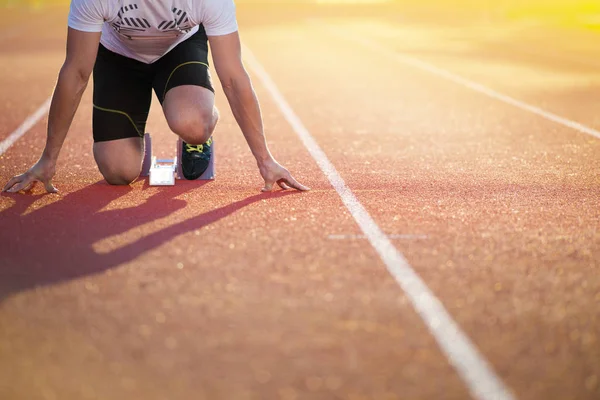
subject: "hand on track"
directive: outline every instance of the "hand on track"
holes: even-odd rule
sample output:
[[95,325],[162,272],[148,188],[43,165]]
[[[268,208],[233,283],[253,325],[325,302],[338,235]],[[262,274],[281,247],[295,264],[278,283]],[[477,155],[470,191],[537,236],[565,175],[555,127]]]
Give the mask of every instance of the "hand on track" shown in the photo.
[[51,181],[55,173],[55,163],[42,158],[32,167],[26,172],[20,175],[13,177],[5,186],[2,191],[14,193],[23,190],[25,191],[30,189],[38,182],[42,182],[44,185],[47,192],[52,193],[59,192],[53,185]]
[[258,167],[265,182],[265,185],[262,190],[264,193],[272,190],[274,184],[277,183],[282,189],[286,190],[292,188],[294,188],[300,191],[307,191],[311,188],[306,187],[295,180],[287,169],[282,166],[276,160],[270,160]]

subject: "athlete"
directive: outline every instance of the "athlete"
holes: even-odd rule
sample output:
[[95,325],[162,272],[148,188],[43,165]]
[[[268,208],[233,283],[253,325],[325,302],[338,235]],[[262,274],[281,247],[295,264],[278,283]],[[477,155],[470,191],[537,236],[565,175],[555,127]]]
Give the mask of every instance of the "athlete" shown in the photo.
[[309,189],[295,180],[288,171],[275,160],[267,147],[259,104],[250,79],[242,63],[234,0],[72,0],[68,20],[66,59],[60,71],[50,107],[46,145],[38,162],[24,174],[11,178],[2,191],[15,192],[28,189],[36,182],[42,182],[48,192],[58,192],[52,183],[58,156],[90,77],[93,71],[93,153],[100,172],[108,183],[115,185],[129,185],[140,175],[143,158],[143,138],[153,90],[160,102],[170,129],[182,139],[182,168],[185,179],[197,179],[206,169],[211,156],[212,135],[219,117],[208,62],[208,47],[209,43],[217,74],[232,111],[256,160],[264,182],[263,191],[270,191],[276,182],[283,189],[293,188],[303,191]]

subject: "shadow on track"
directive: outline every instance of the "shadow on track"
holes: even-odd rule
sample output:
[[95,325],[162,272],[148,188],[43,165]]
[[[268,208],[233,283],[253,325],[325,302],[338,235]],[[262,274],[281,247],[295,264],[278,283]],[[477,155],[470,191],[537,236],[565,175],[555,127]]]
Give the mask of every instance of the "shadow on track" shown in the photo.
[[0,242],[3,248],[0,264],[0,303],[12,294],[36,287],[54,284],[101,272],[119,266],[168,241],[187,232],[203,228],[257,201],[291,195],[292,191],[283,191],[257,194],[193,217],[155,232],[106,254],[99,254],[93,247],[94,243],[168,216],[186,207],[187,202],[176,197],[194,188],[199,188],[197,183],[192,186],[184,184],[161,189],[158,193],[126,209],[103,210],[107,205],[132,191],[131,187],[112,187],[102,181],[68,194],[58,201],[23,215],[35,201],[46,195],[8,195],[16,200],[13,206],[0,213],[0,220],[4,229],[0,230]]

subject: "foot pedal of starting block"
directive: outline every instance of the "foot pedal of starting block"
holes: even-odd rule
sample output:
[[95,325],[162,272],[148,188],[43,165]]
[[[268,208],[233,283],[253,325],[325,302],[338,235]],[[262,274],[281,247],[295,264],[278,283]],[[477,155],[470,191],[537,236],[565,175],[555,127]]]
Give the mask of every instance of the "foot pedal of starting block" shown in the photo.
[[152,162],[149,173],[149,184],[152,186],[170,186],[175,184],[175,172],[177,168],[177,158],[173,159],[156,159],[156,157],[152,157]]
[[[211,156],[208,167],[204,173],[198,178],[196,180],[215,180],[215,155],[214,138],[212,144],[212,151]],[[182,140],[179,138],[177,141],[177,159],[180,160],[182,159]],[[177,175],[177,179],[185,179],[181,167],[181,163],[178,163],[176,168]]]

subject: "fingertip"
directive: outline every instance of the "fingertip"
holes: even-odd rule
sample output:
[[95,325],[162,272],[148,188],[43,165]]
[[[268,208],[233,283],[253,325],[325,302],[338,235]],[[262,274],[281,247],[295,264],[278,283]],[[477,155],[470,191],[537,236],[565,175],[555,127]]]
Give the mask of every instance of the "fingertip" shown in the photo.
[[58,191],[58,190],[53,184],[48,182],[49,183],[45,183],[45,188],[48,193],[57,193]]
[[310,188],[301,184],[297,182],[296,183],[293,187],[298,190],[301,191],[310,191]]

